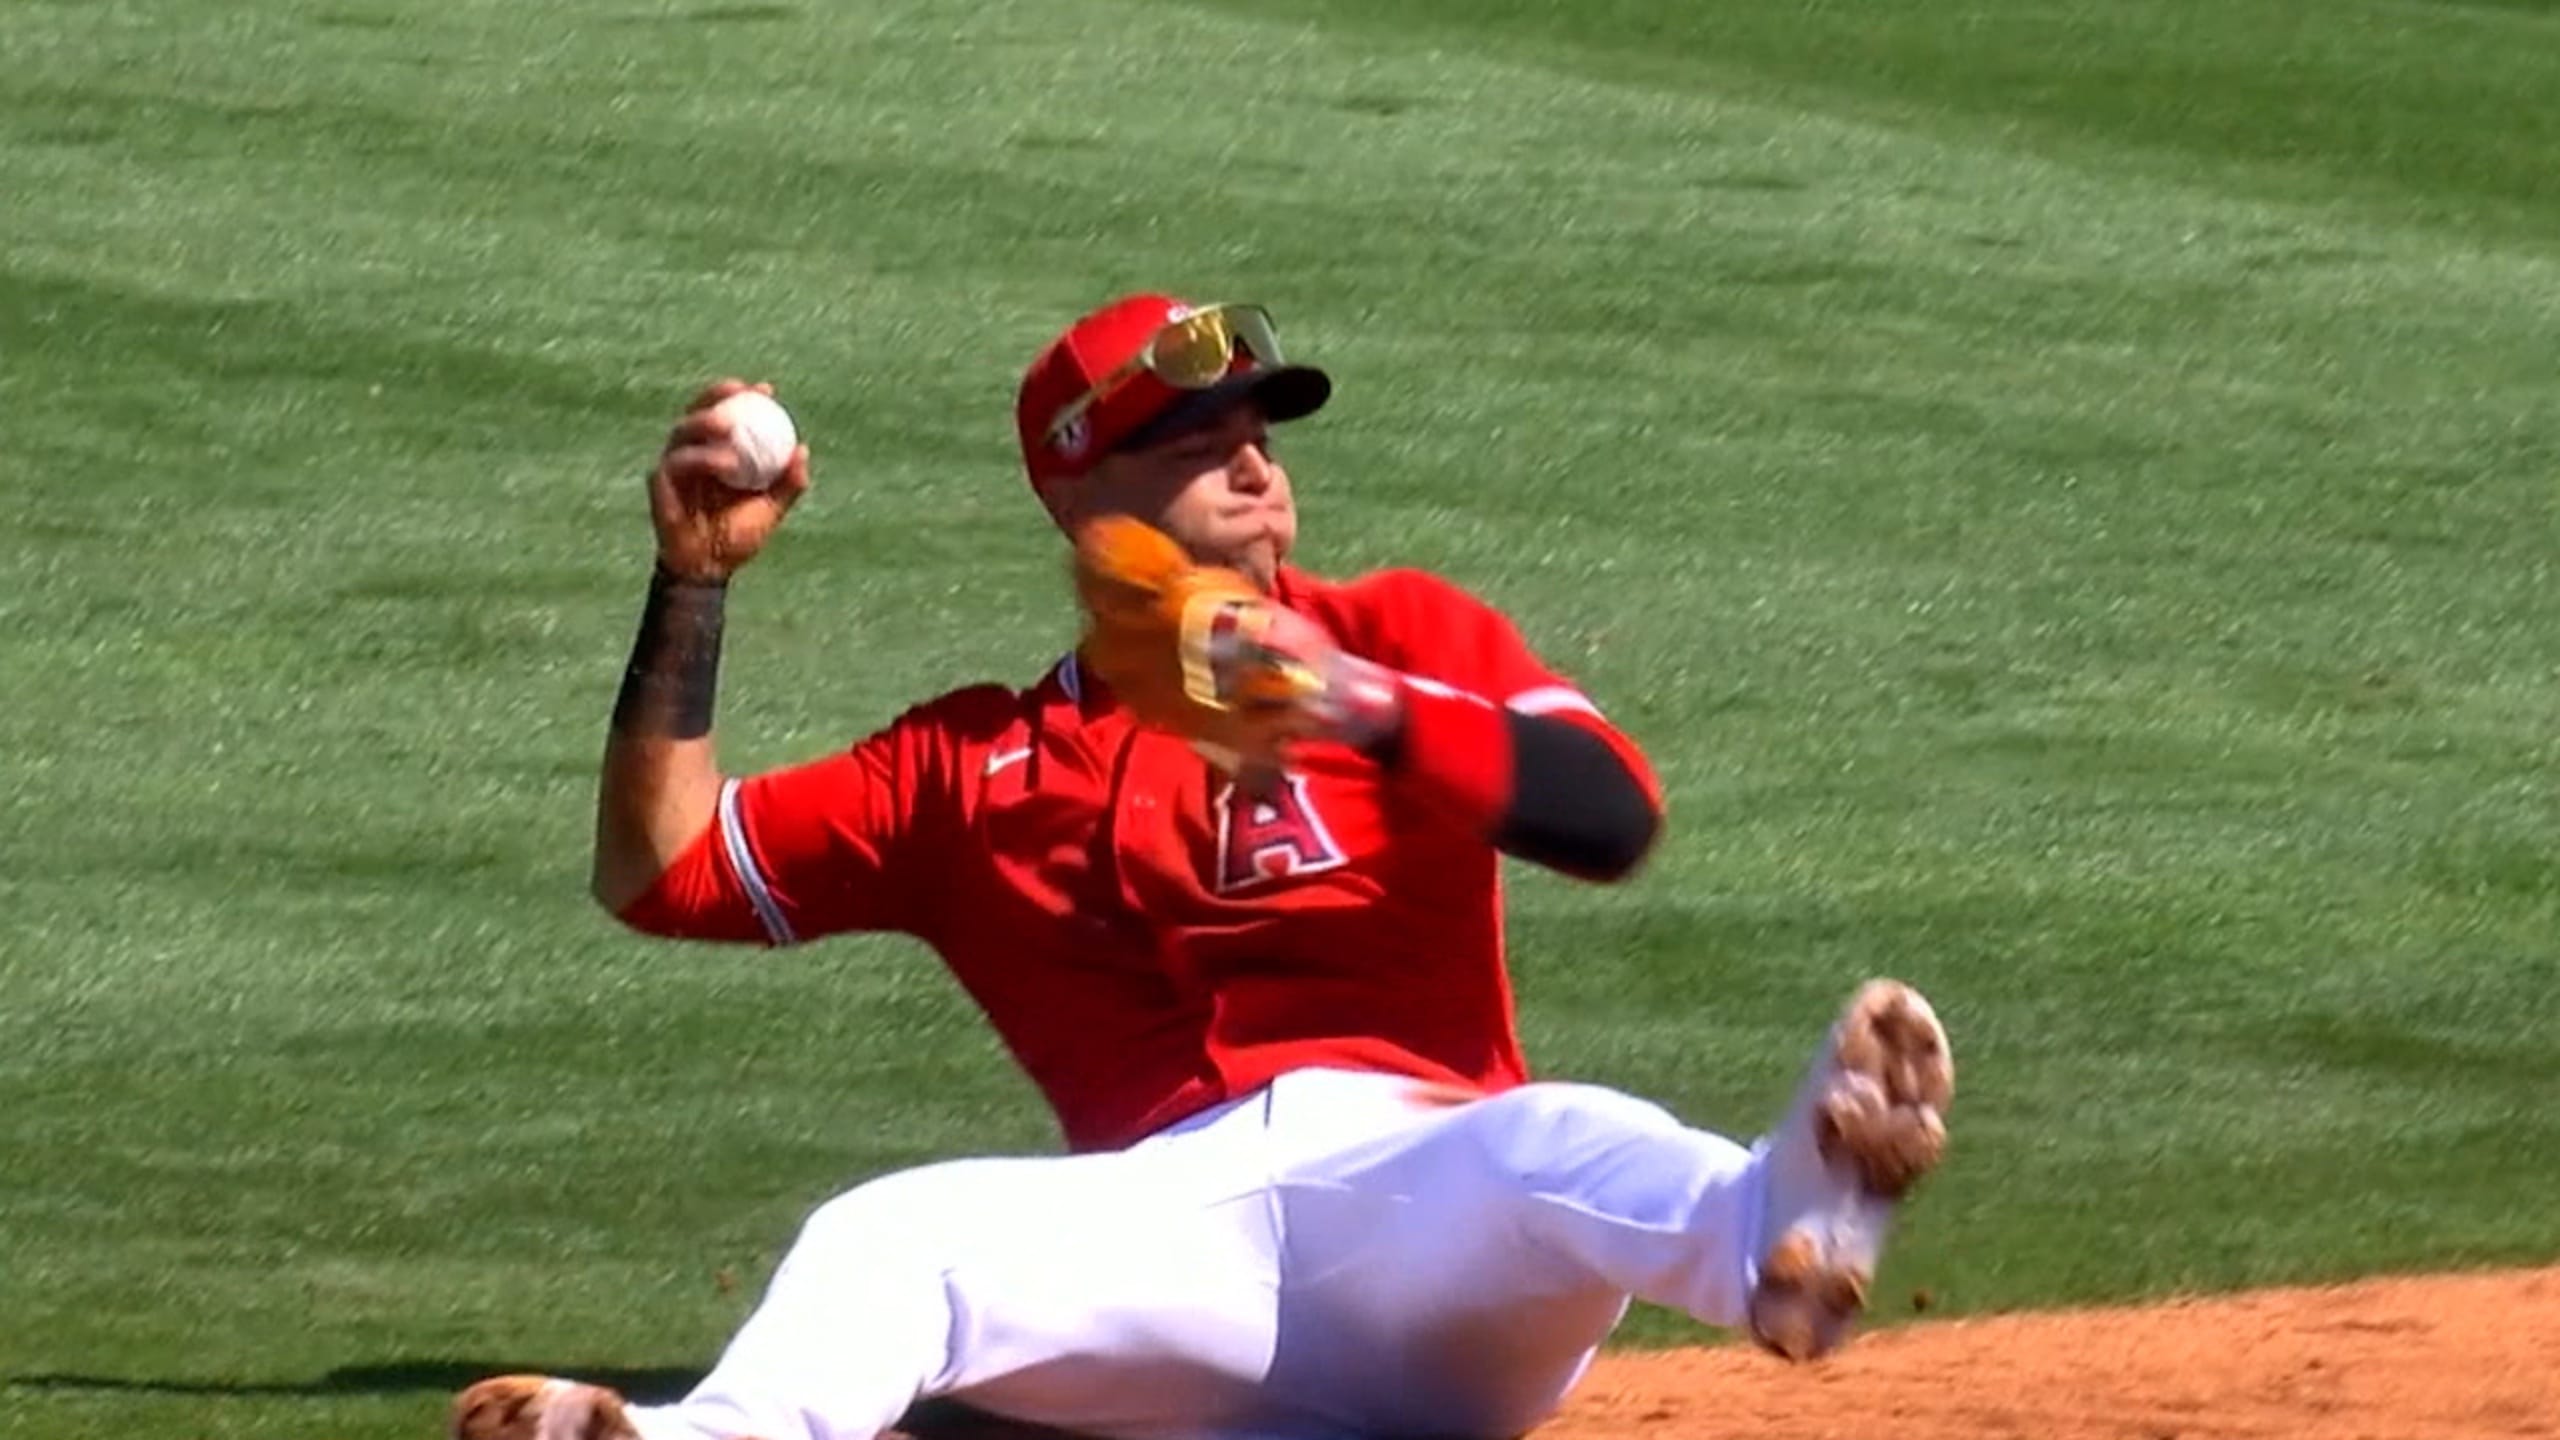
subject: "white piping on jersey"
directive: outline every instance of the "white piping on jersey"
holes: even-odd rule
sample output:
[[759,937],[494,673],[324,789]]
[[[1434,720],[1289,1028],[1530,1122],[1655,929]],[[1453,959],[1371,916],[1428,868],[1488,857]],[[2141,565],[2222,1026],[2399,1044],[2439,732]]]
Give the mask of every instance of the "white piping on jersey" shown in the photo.
[[1567,686],[1553,685],[1529,689],[1509,697],[1504,707],[1519,713],[1533,716],[1564,712],[1577,712],[1599,717],[1601,713],[1596,705],[1584,694]]
[[991,777],[1010,765],[1025,760],[1031,756],[1032,751],[1029,746],[992,755],[986,763],[983,772],[984,776]]
[[1491,702],[1474,693],[1428,677],[1407,673],[1402,676],[1406,684],[1420,691],[1440,698],[1466,700],[1491,708]]
[[740,780],[725,780],[719,798],[718,819],[723,845],[769,938],[777,945],[796,944],[796,938],[773,896],[768,883],[756,865],[746,838],[739,802]]
[[[1596,704],[1579,690],[1563,685],[1547,685],[1524,690],[1507,698],[1502,707],[1528,716],[1566,712],[1582,713],[1605,719]],[[1078,654],[1070,652],[1057,663],[1056,671],[1062,689],[1072,703],[1082,704],[1082,684]],[[1488,704],[1481,696],[1427,677],[1406,673],[1404,680],[1418,689],[1443,698],[1465,698]],[[992,775],[1013,757],[1001,755],[990,761],[986,774]]]

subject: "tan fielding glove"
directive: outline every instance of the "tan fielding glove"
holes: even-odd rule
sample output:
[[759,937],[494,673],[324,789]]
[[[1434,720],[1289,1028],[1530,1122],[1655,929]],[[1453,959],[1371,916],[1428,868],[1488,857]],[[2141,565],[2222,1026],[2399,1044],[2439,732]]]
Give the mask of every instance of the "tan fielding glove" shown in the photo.
[[1087,667],[1104,681],[1141,722],[1182,736],[1220,767],[1255,785],[1277,776],[1288,742],[1314,738],[1365,746],[1391,732],[1400,718],[1401,698],[1392,672],[1341,651],[1315,623],[1277,603],[1234,570],[1197,564],[1173,539],[1138,520],[1113,515],[1091,523],[1077,537],[1074,582],[1087,620],[1080,652]]

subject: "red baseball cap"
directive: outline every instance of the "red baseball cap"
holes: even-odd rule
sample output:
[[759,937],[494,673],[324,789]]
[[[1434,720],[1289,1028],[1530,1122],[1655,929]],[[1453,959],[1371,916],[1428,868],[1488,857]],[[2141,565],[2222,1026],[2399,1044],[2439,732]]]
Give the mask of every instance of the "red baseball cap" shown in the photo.
[[[1016,404],[1017,430],[1027,470],[1034,482],[1078,475],[1115,450],[1154,442],[1214,417],[1239,401],[1251,400],[1273,422],[1297,419],[1318,410],[1330,396],[1331,380],[1320,368],[1282,363],[1266,312],[1255,306],[1196,306],[1158,293],[1123,297],[1079,319],[1037,356],[1024,374]],[[1207,331],[1228,346],[1224,371],[1211,383],[1181,386],[1166,379],[1152,356],[1159,336],[1213,317],[1225,322]]]

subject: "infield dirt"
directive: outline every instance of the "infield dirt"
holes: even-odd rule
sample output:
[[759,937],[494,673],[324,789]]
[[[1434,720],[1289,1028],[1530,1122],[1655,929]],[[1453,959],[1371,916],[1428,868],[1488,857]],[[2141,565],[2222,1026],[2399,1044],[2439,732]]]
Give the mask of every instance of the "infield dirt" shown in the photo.
[[2332,1287],[2274,1290],[2140,1307],[1928,1322],[1868,1336],[1817,1366],[1791,1368],[1744,1347],[1604,1355],[1562,1416],[1538,1433],[1542,1440],[1610,1440],[1637,1435],[1729,1440],[2239,1440],[2501,1440],[2560,1436],[2560,1267],[2524,1271],[2372,1280]]

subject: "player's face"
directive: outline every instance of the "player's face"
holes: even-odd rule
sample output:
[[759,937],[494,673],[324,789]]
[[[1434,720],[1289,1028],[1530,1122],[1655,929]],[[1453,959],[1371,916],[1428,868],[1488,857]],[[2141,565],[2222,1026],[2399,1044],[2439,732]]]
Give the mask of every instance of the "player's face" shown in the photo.
[[1062,487],[1060,519],[1070,527],[1104,514],[1125,514],[1148,522],[1180,542],[1197,560],[1235,568],[1267,590],[1275,584],[1277,569],[1293,547],[1296,521],[1289,477],[1270,452],[1268,423],[1256,406],[1240,403],[1211,422],[1147,448],[1110,455],[1081,478]]

